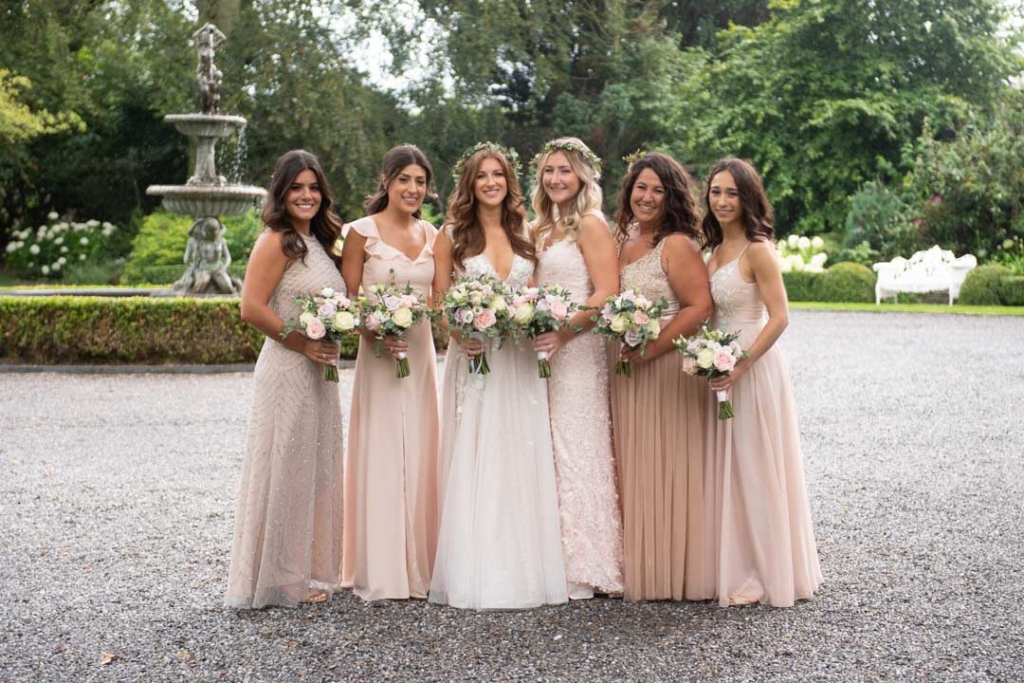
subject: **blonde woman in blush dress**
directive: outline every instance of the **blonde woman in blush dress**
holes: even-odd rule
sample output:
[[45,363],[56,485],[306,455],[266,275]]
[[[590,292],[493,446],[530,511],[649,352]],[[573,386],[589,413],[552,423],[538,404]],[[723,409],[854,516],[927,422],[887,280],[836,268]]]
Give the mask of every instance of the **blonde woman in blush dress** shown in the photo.
[[338,345],[310,339],[296,330],[281,338],[286,320],[298,320],[301,310],[294,297],[330,288],[343,290],[334,246],[341,229],[320,164],[312,154],[299,150],[286,153],[277,161],[263,215],[266,228],[257,239],[248,264],[241,299],[241,318],[267,335],[254,370],[254,389],[237,507],[226,604],[236,608],[257,608],[270,605],[293,606],[302,601],[323,602],[341,584],[342,510],[342,423],[338,385],[323,380],[323,366],[337,362]]
[[709,429],[707,478],[711,528],[715,543],[716,591],[721,606],[759,602],[785,608],[811,596],[822,580],[810,516],[793,394],[787,366],[776,343],[788,323],[787,298],[773,243],[773,213],[758,173],[748,162],[731,158],[716,163],[709,174],[705,196],[706,214],[701,225],[708,246],[713,250],[707,265],[715,307],[714,324],[740,334],[739,342],[750,355],[739,361],[729,376],[712,380],[711,389],[729,392],[735,415],[731,420],[717,420],[715,401],[710,402],[707,418]]
[[633,163],[622,182],[617,225],[621,290],[635,289],[652,300],[665,299],[669,306],[661,318],[661,336],[648,344],[644,353],[612,344],[610,362],[627,358],[633,366],[632,377],[613,375],[611,381],[612,420],[623,512],[625,585],[624,597],[628,600],[709,600],[714,593],[711,550],[705,537],[704,464],[705,451],[704,420],[708,395],[706,381],[683,374],[672,340],[680,335],[692,335],[713,309],[700,247],[692,182],[684,169],[670,156],[651,152]]
[[[569,597],[573,599],[592,598],[595,592],[614,595],[622,592],[622,532],[613,458],[606,352],[602,338],[586,333],[592,326],[590,310],[580,310],[565,328],[537,337],[534,349],[548,353],[552,368],[548,391],[553,448],[558,479],[559,504]],[[533,227],[538,252],[537,285],[563,285],[580,306],[600,307],[606,298],[618,293],[616,244],[600,209],[602,200],[596,155],[578,138],[561,138],[548,142],[538,155],[532,202],[537,218]]]
[[[377,341],[371,332],[363,332],[356,362],[345,465],[345,527],[343,580],[363,600],[427,598],[436,545],[438,521],[436,469],[439,422],[437,396],[436,354],[429,320],[424,320],[411,327],[403,338],[384,337],[379,358],[374,352]],[[347,225],[341,268],[350,296],[380,283],[412,287],[413,292],[428,302],[434,274],[433,251],[436,228],[420,217],[421,205],[432,189],[433,171],[425,155],[413,145],[401,145],[386,153],[378,190],[366,200],[367,216]],[[408,354],[410,376],[396,378],[395,363],[400,354]]]
[[[442,432],[439,453],[439,482],[442,516],[429,602],[471,609],[521,609],[566,602],[567,598],[545,381],[538,376],[535,352],[512,342],[488,344],[489,375],[468,372],[468,357],[484,352],[484,342],[453,336],[446,357],[442,397]],[[458,181],[449,203],[446,224],[435,242],[435,293],[444,294],[456,275],[497,277],[511,287],[523,287],[533,278],[536,256],[526,228],[523,199],[513,166],[503,148],[491,143],[480,143],[456,165]]]

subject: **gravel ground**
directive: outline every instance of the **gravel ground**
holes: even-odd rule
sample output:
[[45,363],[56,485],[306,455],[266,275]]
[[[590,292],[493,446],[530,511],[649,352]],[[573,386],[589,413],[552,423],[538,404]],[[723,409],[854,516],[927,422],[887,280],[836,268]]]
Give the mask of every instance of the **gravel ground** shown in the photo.
[[[1024,593],[1024,420],[1024,319],[797,311],[783,341],[796,384],[810,495],[825,582],[817,597],[788,610],[756,606],[726,609],[705,603],[626,604],[608,598],[524,612],[471,613],[414,602],[366,604],[346,593],[325,604],[241,613],[223,608],[235,488],[239,482],[250,381],[246,374],[184,375],[0,374],[0,681],[368,681],[389,680],[654,681],[1024,681],[1024,614],[1017,602]],[[351,371],[343,371],[342,395],[351,390]]]

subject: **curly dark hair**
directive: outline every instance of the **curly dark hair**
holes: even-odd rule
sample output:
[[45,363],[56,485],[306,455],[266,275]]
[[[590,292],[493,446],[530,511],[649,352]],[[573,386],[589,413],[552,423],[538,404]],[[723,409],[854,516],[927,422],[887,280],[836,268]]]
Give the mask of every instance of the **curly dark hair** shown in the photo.
[[316,156],[306,150],[292,150],[281,156],[275,164],[267,200],[263,208],[262,217],[263,223],[270,229],[281,234],[282,250],[288,258],[303,260],[309,250],[296,230],[286,210],[286,197],[291,185],[299,174],[305,170],[310,170],[315,174],[321,193],[320,207],[310,223],[311,234],[321,243],[329,257],[340,267],[341,256],[336,247],[336,243],[341,233],[342,221],[335,211],[331,192],[322,168]]
[[650,152],[633,162],[621,183],[618,200],[616,237],[621,242],[627,238],[630,226],[636,221],[630,203],[630,198],[638,177],[644,169],[650,169],[657,175],[665,190],[663,221],[654,234],[652,247],[657,245],[670,234],[681,233],[700,244],[702,240],[698,230],[699,220],[697,213],[693,180],[684,168],[673,158],[665,154],[657,152]]
[[731,174],[737,187],[747,239],[752,242],[762,240],[772,241],[774,234],[774,211],[768,199],[760,176],[751,163],[731,156],[720,160],[714,164],[709,172],[703,195],[704,216],[701,223],[701,229],[706,247],[713,249],[723,241],[723,230],[710,208],[710,194],[712,181],[717,174],[727,171]]
[[450,225],[453,248],[453,260],[460,269],[465,259],[482,253],[486,245],[486,238],[477,216],[477,201],[474,189],[477,173],[484,160],[488,158],[496,159],[500,163],[506,179],[507,193],[502,206],[502,226],[514,252],[536,264],[537,258],[534,245],[525,232],[526,215],[524,198],[519,181],[509,160],[500,152],[490,149],[481,149],[472,154],[465,160],[455,188],[449,200],[445,224]]

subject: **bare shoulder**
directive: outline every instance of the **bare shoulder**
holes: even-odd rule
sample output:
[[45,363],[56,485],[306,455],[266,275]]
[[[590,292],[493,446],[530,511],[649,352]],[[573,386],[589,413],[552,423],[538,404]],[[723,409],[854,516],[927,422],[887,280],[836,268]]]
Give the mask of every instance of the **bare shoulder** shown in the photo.
[[451,225],[445,223],[437,233],[434,242],[434,247],[435,251],[439,249],[446,249],[450,250],[452,246],[451,233]]
[[751,243],[747,248],[746,253],[747,257],[756,265],[769,264],[767,263],[775,264],[777,261],[777,253],[774,245],[771,241],[765,240],[759,240]]
[[592,242],[598,242],[613,241],[612,233],[608,224],[601,215],[595,214],[588,214],[582,218],[580,225],[580,237],[581,241]]
[[675,233],[669,235],[664,238],[664,251],[672,255],[679,256],[688,256],[692,255],[701,256],[701,249],[694,239],[686,235],[679,233]]

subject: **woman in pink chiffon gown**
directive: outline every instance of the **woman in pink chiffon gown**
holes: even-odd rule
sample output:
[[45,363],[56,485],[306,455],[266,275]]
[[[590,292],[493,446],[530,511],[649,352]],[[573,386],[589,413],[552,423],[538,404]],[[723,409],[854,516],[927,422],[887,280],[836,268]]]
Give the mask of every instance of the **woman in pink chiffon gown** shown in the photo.
[[[403,337],[384,337],[379,357],[374,353],[378,342],[371,332],[363,331],[356,362],[345,464],[345,522],[343,582],[364,600],[427,598],[438,533],[436,465],[439,423],[437,393],[436,353],[428,319],[413,325]],[[428,303],[434,274],[433,245],[437,230],[420,216],[420,208],[432,185],[432,169],[425,155],[415,146],[401,145],[385,154],[380,186],[365,202],[369,215],[346,226],[346,237],[342,257],[342,271],[349,294],[355,297],[361,285],[365,295],[377,283],[411,286],[414,293]],[[396,359],[407,353],[410,375],[401,379],[396,376]]]
[[717,401],[709,400],[707,494],[711,512],[709,525],[715,544],[716,593],[721,606],[762,602],[778,607],[792,606],[796,600],[809,598],[822,580],[810,517],[792,388],[785,362],[776,342],[788,323],[786,294],[773,243],[773,214],[759,176],[749,163],[733,158],[718,161],[709,174],[705,197],[707,211],[701,226],[712,255],[707,264],[715,307],[713,325],[739,334],[739,342],[750,355],[737,363],[730,375],[712,380],[710,389],[728,392],[736,416],[726,420],[717,419]]
[[[622,592],[622,530],[613,458],[607,362],[603,339],[587,333],[592,326],[590,310],[581,310],[560,330],[538,336],[533,346],[549,355],[553,375],[547,380],[552,439],[557,476],[563,548],[570,599],[592,598],[595,592],[615,595]],[[537,285],[563,285],[579,306],[600,307],[607,297],[618,293],[616,245],[601,210],[602,194],[598,181],[597,156],[578,138],[560,138],[546,143],[538,158],[532,202],[537,218],[532,228],[538,249]]]

